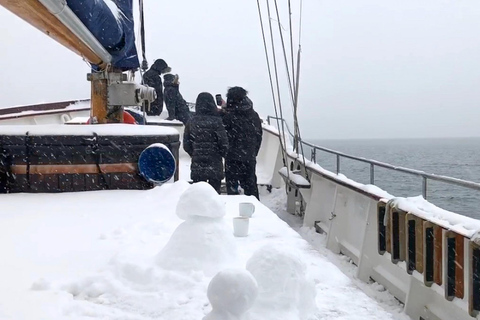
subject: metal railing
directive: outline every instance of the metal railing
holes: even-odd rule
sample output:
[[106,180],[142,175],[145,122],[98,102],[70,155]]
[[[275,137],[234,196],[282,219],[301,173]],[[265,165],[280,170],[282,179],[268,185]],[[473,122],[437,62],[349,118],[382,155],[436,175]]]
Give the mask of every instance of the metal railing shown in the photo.
[[[355,156],[323,147],[318,146],[311,143],[300,140],[300,143],[304,146],[311,148],[311,161],[316,163],[317,150],[319,150],[336,156],[336,173],[339,174],[341,167],[341,158],[345,158],[369,164],[370,166],[370,184],[375,184],[375,167],[379,167],[406,174],[419,177],[422,179],[422,195],[424,199],[427,199],[427,190],[428,180],[437,181],[470,189],[480,191],[480,183],[470,181],[446,176],[433,174],[418,170],[397,166],[374,160]],[[279,121],[283,121],[288,134],[293,138],[294,136],[285,120],[284,119],[271,116],[267,116],[267,121],[270,126],[272,120]]]

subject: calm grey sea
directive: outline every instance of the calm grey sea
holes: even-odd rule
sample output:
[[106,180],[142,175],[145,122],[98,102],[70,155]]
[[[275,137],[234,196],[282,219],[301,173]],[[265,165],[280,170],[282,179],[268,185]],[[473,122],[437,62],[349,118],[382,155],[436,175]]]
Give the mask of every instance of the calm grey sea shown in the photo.
[[[371,140],[310,140],[315,144],[353,155],[377,160],[395,165],[477,182],[480,182],[480,138],[449,138],[447,139],[419,139]],[[438,206],[445,209],[474,218],[480,219],[480,192],[429,180],[428,185],[428,200]],[[375,168],[375,184],[381,188],[396,196],[404,197],[422,195],[422,178],[408,175],[381,168]],[[350,178],[367,185],[370,181],[370,166],[366,164],[343,158],[341,162],[341,172]],[[317,162],[326,169],[335,171],[336,165],[335,156],[317,150]],[[310,150],[303,150],[306,155],[310,154]]]

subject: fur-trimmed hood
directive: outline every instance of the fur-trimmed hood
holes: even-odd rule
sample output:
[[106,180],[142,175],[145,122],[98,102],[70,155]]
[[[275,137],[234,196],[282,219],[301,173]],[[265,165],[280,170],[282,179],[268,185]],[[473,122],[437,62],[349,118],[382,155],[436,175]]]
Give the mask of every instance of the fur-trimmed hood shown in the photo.
[[157,59],[153,64],[151,68],[161,74],[166,73],[171,71],[171,69],[163,59]]
[[178,75],[170,74],[165,74],[163,78],[164,80],[164,86],[177,86],[179,85],[178,80],[179,82],[179,77]]

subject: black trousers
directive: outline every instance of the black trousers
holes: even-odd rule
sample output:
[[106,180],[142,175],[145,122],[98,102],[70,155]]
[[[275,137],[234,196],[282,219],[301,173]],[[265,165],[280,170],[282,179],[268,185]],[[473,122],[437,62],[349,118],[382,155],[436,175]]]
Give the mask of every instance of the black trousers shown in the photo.
[[248,161],[226,160],[225,163],[225,176],[226,180],[227,194],[232,195],[238,194],[238,182],[244,190],[244,195],[252,195],[259,199],[259,195],[258,190],[256,173],[255,172],[256,164],[256,160]]
[[220,194],[221,182],[221,180],[217,179],[205,179],[207,180],[194,179],[193,181],[194,183],[202,181],[208,182],[217,192],[219,194]]

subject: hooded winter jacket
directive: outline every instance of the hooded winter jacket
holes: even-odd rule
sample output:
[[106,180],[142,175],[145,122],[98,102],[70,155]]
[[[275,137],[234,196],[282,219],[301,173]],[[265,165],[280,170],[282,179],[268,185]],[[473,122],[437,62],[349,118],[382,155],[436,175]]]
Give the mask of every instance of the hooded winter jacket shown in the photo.
[[223,122],[228,135],[229,147],[226,159],[244,162],[255,161],[261,145],[262,137],[262,129],[260,117],[258,115],[253,109],[253,102],[245,95],[239,102],[227,101],[227,106],[228,110],[223,117]]
[[157,96],[156,100],[151,103],[151,109],[149,112],[147,109],[147,114],[152,115],[160,115],[163,109],[164,98],[163,91],[163,87],[162,83],[161,74],[170,70],[170,69],[164,60],[158,58],[147,72],[143,75],[144,83],[149,86],[155,89]]
[[204,92],[199,94],[196,101],[196,113],[190,120],[185,127],[183,142],[184,150],[192,157],[191,166],[191,176],[192,180],[204,180],[214,179],[221,180],[224,176],[223,163],[222,158],[225,157],[228,149],[228,141],[226,132],[221,119],[218,115],[217,107],[212,95]]
[[165,74],[164,77],[164,96],[165,104],[167,108],[169,116],[169,119],[177,119],[186,124],[191,116],[188,106],[186,102],[183,97],[179,91],[179,85],[176,80],[176,76],[172,74]]

